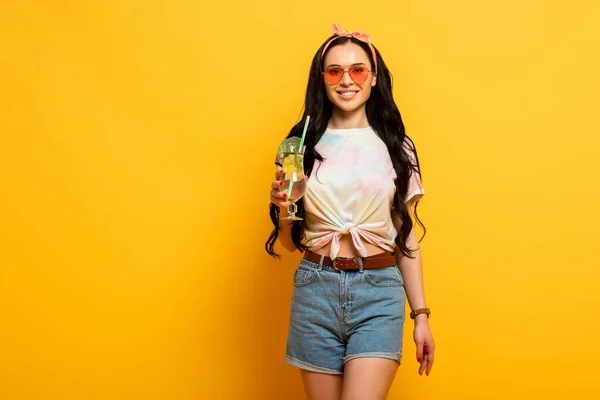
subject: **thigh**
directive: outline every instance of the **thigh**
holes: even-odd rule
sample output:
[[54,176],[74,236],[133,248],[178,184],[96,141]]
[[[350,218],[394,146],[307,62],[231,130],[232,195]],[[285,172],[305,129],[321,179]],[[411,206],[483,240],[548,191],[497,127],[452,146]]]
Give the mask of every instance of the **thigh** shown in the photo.
[[339,297],[336,290],[339,286],[340,275],[334,272],[326,271],[319,271],[317,264],[303,259],[294,276],[294,286],[290,316],[285,362],[296,367],[314,372],[334,375],[343,373],[343,358],[346,351],[346,347],[337,312],[339,308]]
[[381,358],[357,358],[347,362],[345,366],[343,388],[342,400],[382,400],[386,399],[396,373],[399,364],[393,360]]
[[343,375],[337,375],[325,374],[303,370],[301,370],[301,375],[307,397],[310,400],[340,400],[342,392],[343,379]]
[[344,358],[344,362],[363,357],[375,357],[392,359],[400,363],[403,338],[403,328],[405,320],[405,303],[406,297],[403,287],[403,280],[398,268],[393,267],[370,270],[357,275],[352,287],[353,293],[352,304],[349,308],[347,350]]

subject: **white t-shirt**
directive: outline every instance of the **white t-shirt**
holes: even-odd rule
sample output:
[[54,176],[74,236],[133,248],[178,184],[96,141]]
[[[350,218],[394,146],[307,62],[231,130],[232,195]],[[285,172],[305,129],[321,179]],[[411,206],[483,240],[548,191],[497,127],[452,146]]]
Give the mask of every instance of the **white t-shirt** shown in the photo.
[[[351,129],[327,129],[315,148],[324,158],[323,162],[316,161],[309,179],[304,197],[304,204],[306,213],[305,230],[308,250],[317,251],[332,241],[330,257],[335,259],[340,249],[339,238],[345,234],[350,234],[355,245],[363,258],[368,256],[363,240],[388,251],[394,251],[397,232],[393,224],[390,211],[393,205],[396,174],[391,161],[387,147],[371,127]],[[406,202],[416,196],[421,197],[425,194],[419,175],[413,171],[409,183]],[[410,152],[414,164],[414,153]]]

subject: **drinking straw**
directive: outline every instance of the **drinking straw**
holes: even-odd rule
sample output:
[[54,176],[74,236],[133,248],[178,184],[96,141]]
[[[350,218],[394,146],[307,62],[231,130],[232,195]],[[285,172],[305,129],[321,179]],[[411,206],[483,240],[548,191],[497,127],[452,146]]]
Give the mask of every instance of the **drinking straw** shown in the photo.
[[[311,116],[307,115],[300,143],[299,147],[299,151],[301,154],[303,145],[307,131],[308,126],[310,117]],[[291,180],[288,189],[287,196],[288,200],[290,198],[293,186],[293,180]]]
[[300,143],[300,152],[302,149],[303,145],[307,131],[308,126],[310,117],[310,115],[307,115],[305,123],[303,132]]

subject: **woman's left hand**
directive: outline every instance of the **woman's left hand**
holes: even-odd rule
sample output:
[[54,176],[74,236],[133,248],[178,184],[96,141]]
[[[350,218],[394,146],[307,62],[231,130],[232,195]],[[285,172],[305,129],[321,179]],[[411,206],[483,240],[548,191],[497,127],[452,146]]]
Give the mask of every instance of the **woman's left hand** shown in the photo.
[[426,314],[416,315],[415,322],[414,332],[413,334],[417,352],[417,360],[420,364],[419,371],[418,370],[420,376],[425,371],[426,375],[428,376],[433,365],[434,359],[434,349],[435,347],[432,335]]

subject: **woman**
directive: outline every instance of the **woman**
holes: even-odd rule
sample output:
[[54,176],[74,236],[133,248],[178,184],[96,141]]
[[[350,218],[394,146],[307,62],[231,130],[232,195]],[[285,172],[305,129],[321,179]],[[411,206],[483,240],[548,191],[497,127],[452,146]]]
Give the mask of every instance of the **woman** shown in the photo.
[[420,179],[420,169],[414,144],[405,134],[401,116],[392,96],[390,74],[381,56],[364,31],[347,32],[334,24],[332,36],[324,42],[313,58],[306,93],[304,118],[292,128],[288,137],[301,135],[306,115],[311,117],[305,140],[304,169],[308,178],[306,193],[298,205],[298,214],[305,220],[289,222],[279,219],[287,215],[286,193],[282,189],[282,170],[278,171],[272,185],[270,212],[275,228],[266,244],[267,252],[277,257],[272,247],[277,239],[290,252],[298,249],[305,254],[295,274],[286,359],[286,363],[298,367],[309,399],[385,399],[400,363],[406,298],[411,308],[420,374],[429,374],[434,360],[434,344],[428,321],[430,311],[426,306],[418,241],[413,229],[412,209],[417,222],[416,205],[424,193]]

